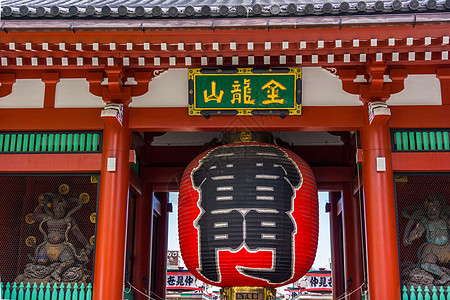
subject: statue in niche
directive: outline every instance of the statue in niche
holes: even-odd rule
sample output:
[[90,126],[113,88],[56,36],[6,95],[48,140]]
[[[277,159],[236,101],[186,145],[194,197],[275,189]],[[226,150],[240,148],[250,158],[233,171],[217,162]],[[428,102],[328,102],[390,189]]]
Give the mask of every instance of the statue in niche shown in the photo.
[[450,225],[449,210],[446,204],[445,198],[441,195],[431,192],[422,205],[408,206],[403,209],[402,214],[405,218],[409,219],[403,237],[403,243],[406,247],[418,239],[425,235],[426,241],[419,247],[418,254],[418,265],[411,265],[404,270],[403,275],[409,285],[429,285],[445,286],[450,284],[450,269],[448,269],[450,261]]
[[[84,267],[89,261],[88,257],[93,248],[84,236],[72,217],[73,213],[80,209],[83,204],[81,200],[75,198],[67,199],[60,195],[56,195],[52,193],[44,193],[39,198],[39,203],[34,212],[34,220],[39,221],[39,229],[45,240],[35,248],[34,257],[30,257],[33,262],[26,265],[24,274],[18,276],[15,281],[20,282],[80,282],[88,283],[90,280],[90,271]],[[78,253],[75,247],[69,240],[69,234],[71,231],[84,247]],[[68,212],[69,203],[74,201],[78,204]],[[42,227],[46,222],[47,232]]]

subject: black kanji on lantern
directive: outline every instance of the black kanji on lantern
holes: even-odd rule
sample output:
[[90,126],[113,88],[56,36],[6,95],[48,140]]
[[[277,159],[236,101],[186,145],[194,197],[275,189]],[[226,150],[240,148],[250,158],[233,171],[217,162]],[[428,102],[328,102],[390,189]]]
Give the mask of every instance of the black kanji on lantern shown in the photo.
[[218,250],[238,251],[243,248],[253,252],[261,250],[272,251],[272,269],[258,269],[238,267],[239,272],[250,277],[261,279],[273,284],[286,282],[293,276],[293,239],[296,232],[296,225],[292,217],[293,203],[296,190],[300,188],[302,180],[301,174],[296,164],[282,149],[269,145],[256,145],[239,145],[220,147],[213,150],[200,160],[199,165],[192,173],[192,180],[194,188],[198,190],[200,195],[199,204],[202,211],[195,225],[199,230],[200,254],[200,265],[199,272],[209,280],[216,282],[220,282],[220,273],[218,261]]

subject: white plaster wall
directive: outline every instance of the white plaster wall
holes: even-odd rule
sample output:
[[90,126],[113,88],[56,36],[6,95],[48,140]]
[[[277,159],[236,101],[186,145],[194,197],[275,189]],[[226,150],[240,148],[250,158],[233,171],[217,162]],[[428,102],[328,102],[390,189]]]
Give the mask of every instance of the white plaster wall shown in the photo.
[[138,97],[134,97],[130,107],[188,107],[188,69],[170,69],[153,79],[149,84],[149,91],[145,94]]
[[391,106],[398,105],[441,105],[442,101],[440,83],[439,79],[434,75],[409,75],[405,80],[405,86],[404,90],[396,94],[391,95],[390,99],[386,103]]
[[61,79],[59,83],[56,86],[55,103],[55,107],[60,108],[68,108],[91,107],[104,107],[105,103],[100,97],[95,96],[89,92],[89,86],[88,82],[84,79]]
[[[304,106],[357,106],[362,105],[357,95],[352,95],[343,91],[341,82],[338,77],[321,68],[303,68],[303,90],[302,101]],[[142,96],[135,97],[130,106],[135,107],[188,107],[188,74],[187,69],[170,69],[152,80],[149,84],[149,92]],[[402,92],[395,94],[387,101],[388,105],[438,105],[442,104],[441,97],[440,83],[435,75],[409,75],[405,81],[405,88]],[[69,108],[82,107],[103,107],[105,104],[102,99],[89,93],[89,83],[84,79],[61,79],[56,88],[55,107],[65,107]],[[0,99],[0,108],[43,108],[45,85],[40,79],[20,79],[15,83],[11,94]]]
[[44,102],[45,84],[39,79],[18,79],[13,85],[11,94],[7,96],[0,98],[0,108],[42,108]]
[[337,76],[332,74],[328,71],[320,67],[315,67],[311,68],[303,68],[302,85],[303,92],[302,103],[303,106],[358,106],[362,105],[358,95],[353,95],[343,91],[341,81]]
[[[303,68],[303,106],[347,106],[362,105],[357,96],[346,93],[342,90],[341,83],[338,78],[322,68]],[[142,96],[135,97],[130,106],[133,107],[188,107],[188,74],[187,69],[170,69],[151,81],[149,85],[149,92]]]

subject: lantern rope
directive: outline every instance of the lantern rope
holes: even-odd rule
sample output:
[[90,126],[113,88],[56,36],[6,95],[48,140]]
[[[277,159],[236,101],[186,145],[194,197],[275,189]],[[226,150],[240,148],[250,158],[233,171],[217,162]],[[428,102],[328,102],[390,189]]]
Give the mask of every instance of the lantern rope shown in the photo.
[[[152,294],[161,300],[167,300],[163,298],[158,295],[152,291],[150,291]],[[155,300],[157,299],[153,298],[151,299],[155,299]]]
[[363,284],[361,284],[358,288],[353,291],[349,293],[345,292],[340,296],[335,300],[340,300],[344,299],[349,296],[358,291],[358,290],[362,290],[362,289],[365,284],[364,282]]
[[[363,270],[364,282],[367,282],[367,267],[365,262],[367,261],[365,249],[366,238],[365,235],[365,227],[362,221],[364,217],[364,221],[365,220],[365,216],[363,216],[363,212],[364,206],[362,193],[361,189],[362,189],[361,179],[360,174],[361,176],[361,169],[357,162],[356,167],[357,172],[358,188],[358,198],[360,206],[359,212],[360,214],[361,239],[362,238],[361,248],[363,259]],[[359,141],[358,140],[358,132],[355,132],[355,149],[357,154]]]
[[[156,299],[152,297],[148,294],[145,293],[141,291],[130,283],[128,280],[127,283],[130,287],[131,288],[139,293],[145,297],[152,300],[156,300]],[[155,295],[159,297],[158,298],[162,299],[162,298],[155,294]]]

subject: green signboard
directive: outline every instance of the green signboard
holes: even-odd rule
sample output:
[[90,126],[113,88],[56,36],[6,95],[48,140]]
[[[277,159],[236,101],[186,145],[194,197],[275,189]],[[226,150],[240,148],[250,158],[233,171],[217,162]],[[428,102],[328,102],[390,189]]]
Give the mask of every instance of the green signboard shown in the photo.
[[189,115],[267,115],[274,114],[282,116],[291,115],[301,115],[301,88],[302,72],[301,68],[260,69],[244,68],[236,69],[189,69]]

